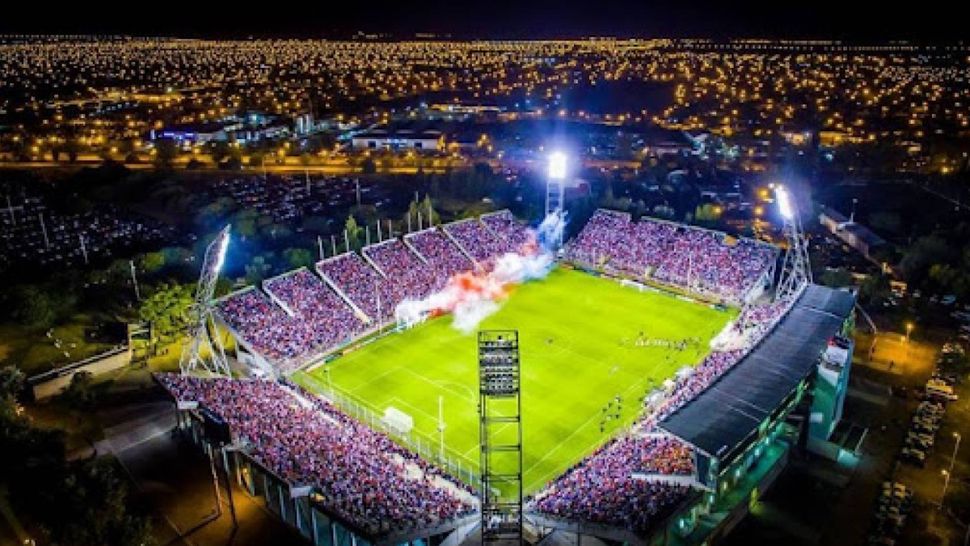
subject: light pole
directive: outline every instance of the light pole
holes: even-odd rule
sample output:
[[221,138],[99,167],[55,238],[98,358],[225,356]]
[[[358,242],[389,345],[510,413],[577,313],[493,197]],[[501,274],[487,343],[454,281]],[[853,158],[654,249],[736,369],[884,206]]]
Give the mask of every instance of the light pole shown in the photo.
[[912,331],[915,325],[911,322],[907,322],[906,325],[906,343],[910,342],[911,334]]
[[953,432],[953,438],[955,439],[955,443],[953,451],[951,455],[950,464],[948,470],[952,474],[955,462],[955,458],[958,452],[962,438],[961,434],[958,432]]
[[939,508],[942,511],[944,504],[945,497],[949,482],[950,478],[950,472],[945,469],[940,471],[944,479],[941,497],[940,499]]

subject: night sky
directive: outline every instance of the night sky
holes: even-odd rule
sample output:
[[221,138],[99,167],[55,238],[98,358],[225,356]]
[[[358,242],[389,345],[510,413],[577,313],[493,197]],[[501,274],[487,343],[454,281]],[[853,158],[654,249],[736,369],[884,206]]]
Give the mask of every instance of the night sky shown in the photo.
[[447,34],[457,38],[540,38],[585,36],[589,35],[691,37],[835,38],[858,41],[905,39],[937,41],[970,40],[970,33],[958,2],[933,0],[906,2],[860,0],[781,0],[774,2],[688,0],[674,1],[597,0],[593,1],[504,1],[445,2],[433,0],[366,1],[264,2],[254,1],[202,2],[129,0],[125,2],[74,2],[68,7],[55,2],[22,2],[5,8],[0,20],[0,31],[55,33],[71,32],[214,37],[279,36],[344,38],[356,30],[385,33],[404,39],[419,31]]

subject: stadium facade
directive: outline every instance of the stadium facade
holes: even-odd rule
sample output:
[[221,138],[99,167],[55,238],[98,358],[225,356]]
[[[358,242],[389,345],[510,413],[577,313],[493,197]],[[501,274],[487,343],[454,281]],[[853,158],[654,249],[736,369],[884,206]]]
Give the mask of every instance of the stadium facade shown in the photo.
[[[647,285],[700,301],[754,309],[741,315],[754,326],[743,328],[743,343],[724,351],[732,357],[691,377],[689,372],[649,398],[642,423],[626,434],[642,439],[669,438],[689,447],[692,459],[689,472],[632,471],[622,479],[677,492],[650,516],[648,526],[599,521],[548,510],[540,499],[559,492],[542,492],[527,505],[527,538],[531,542],[557,534],[588,537],[612,544],[708,544],[727,534],[784,468],[793,450],[808,449],[835,459],[852,459],[856,447],[836,440],[851,362],[854,295],[816,285],[804,285],[791,300],[764,304],[771,287],[778,250],[764,243],[655,219],[632,220],[628,214],[600,210],[559,256],[560,264],[628,283]],[[402,297],[391,288],[397,267],[413,268],[415,263],[430,272],[427,279],[408,277],[411,289],[427,293],[442,288],[441,278],[462,270],[487,270],[497,255],[523,244],[525,231],[506,210],[485,217],[437,227],[378,243],[358,254],[350,252],[317,264],[315,271],[297,270],[229,295],[215,302],[219,323],[235,338],[235,360],[263,377],[279,381],[301,406],[314,407],[310,395],[285,379],[291,372],[326,362],[394,330],[394,306]],[[179,428],[211,455],[225,473],[314,544],[458,544],[475,542],[478,525],[477,502],[460,491],[472,488],[475,476],[446,468],[434,483],[465,506],[409,526],[348,518],[345,511],[335,510],[331,491],[270,469],[253,438],[232,427],[200,399],[193,400],[192,389],[177,390],[171,380],[161,381],[176,399]],[[306,299],[328,298],[328,307],[344,306],[317,331],[297,324],[321,309],[307,307]],[[361,411],[327,406],[330,421],[362,423],[380,432],[382,421]],[[269,324],[274,340],[256,338]],[[346,280],[364,278],[362,289]],[[422,458],[433,460],[432,453],[419,452]],[[416,454],[403,449],[404,459]]]

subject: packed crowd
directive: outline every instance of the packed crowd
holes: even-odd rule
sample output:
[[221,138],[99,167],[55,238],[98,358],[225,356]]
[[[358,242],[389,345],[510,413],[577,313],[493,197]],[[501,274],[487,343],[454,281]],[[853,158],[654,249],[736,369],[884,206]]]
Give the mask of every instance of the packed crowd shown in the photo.
[[405,236],[405,240],[422,256],[433,266],[436,272],[436,283],[435,288],[439,289],[444,287],[448,279],[456,275],[473,269],[474,265],[444,233],[437,229],[428,229],[414,234]]
[[622,527],[642,531],[648,529],[651,523],[686,497],[689,487],[635,478],[635,473],[689,475],[694,473],[693,454],[689,448],[672,437],[641,437],[629,436],[612,441],[570,469],[534,499],[532,507],[546,515]]
[[482,216],[481,220],[487,229],[497,236],[500,241],[504,242],[507,249],[506,252],[514,252],[519,251],[531,242],[531,238],[529,232],[517,221],[512,213],[508,209]]
[[386,279],[376,271],[357,253],[349,252],[321,262],[317,266],[318,270],[332,282],[360,309],[369,317],[375,320],[385,321],[393,318],[395,307],[403,298],[392,280]]
[[761,277],[775,258],[775,250],[768,246],[748,239],[734,239],[721,233],[644,218],[634,222],[628,214],[604,210],[598,210],[567,250],[568,259],[594,267],[601,267],[614,274],[639,277],[649,276],[660,282],[734,301],[740,300]]
[[217,303],[220,314],[235,331],[261,354],[274,361],[285,361],[305,354],[317,342],[309,322],[292,318],[261,292],[255,288],[230,295]]
[[[218,302],[218,309],[229,325],[256,350],[280,366],[298,365],[300,359],[331,349],[360,335],[367,327],[344,300],[342,295],[373,320],[388,321],[393,319],[397,305],[405,299],[420,299],[444,287],[451,277],[474,268],[473,262],[440,230],[430,229],[408,236],[408,241],[421,257],[397,238],[366,247],[362,252],[378,269],[356,253],[346,253],[317,263],[317,270],[336,286],[342,294],[333,291],[314,273],[305,269],[265,281],[263,289],[283,304],[289,313],[257,289],[231,294]],[[499,239],[475,219],[460,224],[474,227],[467,231],[466,248],[480,257],[493,257],[511,247],[513,241],[528,240],[528,232],[524,225],[518,224],[507,210],[497,215],[501,231],[508,240],[499,245]],[[475,234],[485,234],[486,238],[479,240]]]
[[375,536],[391,531],[426,526],[471,513],[475,508],[459,490],[441,486],[441,481],[450,479],[412,453],[400,447],[383,434],[374,431],[318,398],[296,397],[293,390],[274,382],[255,380],[206,379],[159,373],[158,381],[179,401],[196,402],[222,417],[229,425],[234,441],[244,443],[245,451],[268,470],[293,486],[313,485],[320,490],[325,506],[336,515]]
[[445,225],[444,228],[477,263],[487,268],[499,257],[515,250],[507,241],[502,239],[487,228],[478,219],[470,219]]
[[367,247],[362,251],[383,272],[387,279],[393,281],[396,302],[406,299],[421,299],[433,292],[438,286],[436,271],[430,266],[424,263],[398,239],[391,239],[380,244]]
[[347,304],[337,294],[330,290],[318,276],[306,269],[300,269],[293,273],[268,280],[264,284],[264,289],[277,298],[295,314],[294,318],[303,323],[312,334],[312,346],[307,349],[326,350],[349,340],[364,330],[364,324]]

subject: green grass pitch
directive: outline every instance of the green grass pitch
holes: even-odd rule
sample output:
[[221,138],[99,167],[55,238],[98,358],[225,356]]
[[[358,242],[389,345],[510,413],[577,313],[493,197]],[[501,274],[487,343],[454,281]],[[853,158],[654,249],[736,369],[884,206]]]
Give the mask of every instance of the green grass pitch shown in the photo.
[[[709,342],[737,313],[733,310],[720,310],[663,293],[639,290],[573,270],[557,268],[545,279],[518,286],[500,309],[481,324],[480,329],[517,329],[520,335],[524,486],[526,494],[533,493],[636,419],[644,394],[668,379],[683,365],[695,365],[709,352]],[[450,456],[477,471],[479,451],[476,336],[453,330],[449,315],[429,321],[406,332],[391,334],[330,363],[330,379],[322,366],[300,381],[311,388],[331,382],[338,391],[382,415],[389,405],[413,416],[414,434],[437,447],[438,397],[443,397],[446,447]],[[635,343],[641,331],[648,339],[679,340],[695,337],[701,341],[684,349]],[[603,419],[608,412],[619,418]],[[623,403],[613,402],[618,395]]]

